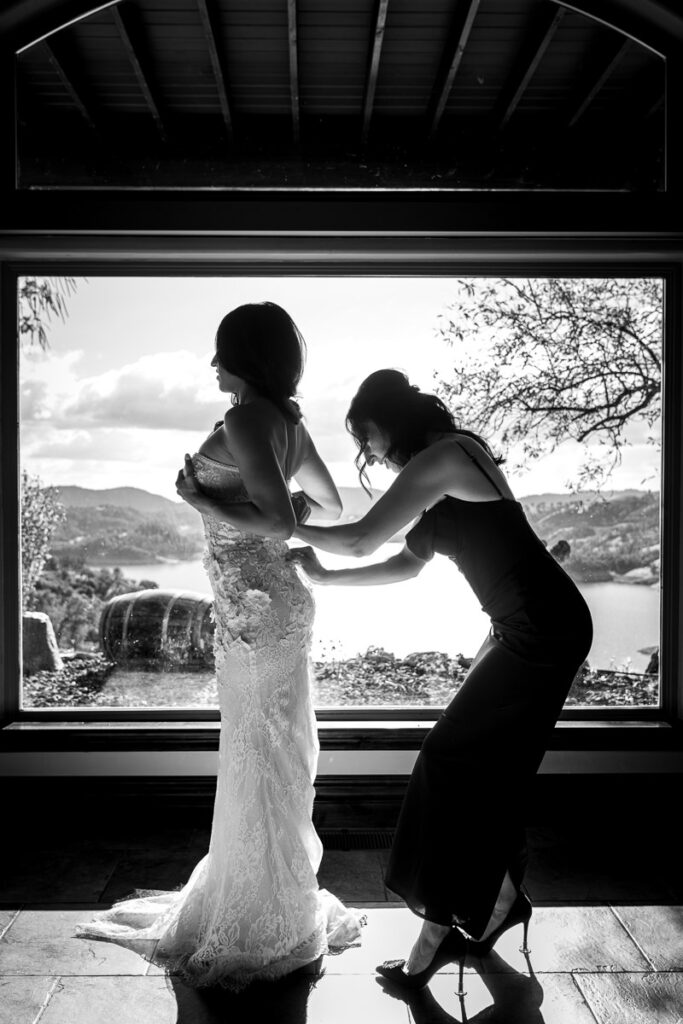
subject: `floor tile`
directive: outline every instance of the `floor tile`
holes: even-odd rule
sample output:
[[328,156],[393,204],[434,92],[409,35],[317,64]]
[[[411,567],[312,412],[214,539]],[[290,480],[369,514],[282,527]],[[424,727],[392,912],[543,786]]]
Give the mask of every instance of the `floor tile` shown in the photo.
[[[80,975],[144,975],[148,966],[143,957],[132,951],[111,943],[75,937],[75,925],[88,921],[92,915],[91,909],[22,910],[13,923],[0,943],[0,974],[29,976],[46,974],[71,976]],[[153,950],[154,942],[140,943],[141,950],[149,955]]]
[[525,884],[533,900],[626,902],[630,899],[635,901],[666,902],[671,898],[671,872],[665,869],[670,852],[665,841],[653,835],[645,836],[633,831],[623,836],[620,823],[615,823],[612,837],[596,831],[595,825],[587,824],[583,831],[578,829],[563,831],[547,829],[529,830],[529,864]]
[[106,886],[100,894],[100,900],[105,903],[112,903],[133,894],[135,890],[142,889],[169,891],[175,890],[185,884],[197,862],[194,857],[187,854],[169,855],[161,851],[140,851],[121,858],[117,864]]
[[[173,828],[151,828],[147,829],[143,827],[119,829],[109,826],[79,835],[67,835],[60,839],[46,843],[44,838],[35,841],[47,856],[56,852],[71,855],[81,855],[85,852],[92,853],[112,853],[119,856],[136,851],[147,853],[181,854],[187,851],[193,841],[195,827],[179,825]],[[29,851],[34,844],[23,843],[24,848]]]
[[[609,907],[593,906],[569,906],[565,907],[535,907],[529,930],[530,962],[535,973],[554,972],[564,973],[582,971],[596,972],[625,971],[648,971],[651,965],[637,947]],[[501,936],[495,947],[495,953],[516,970],[524,972],[526,965],[525,957],[519,950],[523,936],[522,925],[512,928]],[[481,961],[482,970],[487,971],[487,957]]]
[[654,968],[661,971],[683,971],[683,906],[614,906],[612,909]]
[[[368,915],[359,946],[325,958],[323,975],[317,979],[290,977],[277,984],[254,985],[238,995],[192,990],[169,978],[139,955],[115,944],[73,937],[75,924],[88,921],[94,911],[141,888],[172,890],[183,885],[208,848],[211,829],[195,820],[170,829],[155,823],[117,830],[109,826],[55,835],[50,851],[31,843],[15,849],[9,866],[0,877],[0,1024],[32,1024],[43,1007],[39,1024],[166,1024],[305,1024],[409,1024],[447,1024],[464,1020],[457,989],[457,964],[446,965],[423,992],[407,996],[390,991],[374,970],[378,962],[407,955],[419,931],[419,921],[383,883],[389,850],[325,850],[319,878],[320,885]],[[516,1024],[683,1024],[683,893],[675,900],[670,894],[683,886],[678,846],[662,836],[568,824],[530,828],[529,888],[535,904],[529,935],[531,957],[520,954],[521,925],[509,930],[486,958],[466,961],[465,1019]]]
[[0,976],[0,1024],[32,1024],[46,1003],[58,979],[49,976],[33,977],[8,977]]
[[595,1024],[594,1018],[570,975],[561,974],[545,976],[540,979],[517,973],[479,975],[472,972],[465,977],[465,995],[462,1003],[457,994],[457,979],[450,975],[438,974],[431,982],[428,988],[404,997],[410,1010],[411,1020],[417,1024],[448,1024],[465,1020],[474,1021],[489,1021],[493,1024]]
[[318,875],[319,887],[328,889],[342,901],[355,900],[366,898],[375,901],[382,898],[383,890],[381,867],[376,851],[353,850],[347,851],[327,850],[324,854]]
[[149,1024],[182,1024],[177,1013],[175,996],[163,978],[142,978],[71,977],[61,978],[40,1020],[40,1024]]
[[217,990],[197,993],[173,982],[172,987],[178,1002],[178,1024],[301,1024],[392,1024],[409,1024],[408,1008],[401,1002],[388,997],[372,978],[364,977],[343,978],[325,975],[318,979],[294,977],[274,983],[252,984],[238,994]]
[[324,977],[311,991],[307,1006],[307,1018],[301,1018],[301,1024],[306,1020],[308,1024],[350,1024],[355,1021],[359,1024],[408,1024],[410,1018],[405,1002],[389,997],[374,976],[343,977],[337,976]]
[[[0,975],[15,976],[34,976],[46,973],[65,976],[130,975],[144,976],[148,962],[132,951],[107,942],[75,938],[54,942],[17,943],[0,946]],[[150,953],[154,946],[150,942]]]
[[94,912],[103,908],[97,903],[85,903],[77,905],[70,903],[66,904],[47,905],[26,907],[17,914],[4,936],[4,941],[9,943],[20,942],[55,941],[74,937],[74,929],[77,924],[90,920]]
[[588,1002],[597,1024],[670,1024],[680,1024],[683,1014],[683,973],[650,973],[646,974],[588,974],[576,976],[576,983]]
[[118,853],[93,851],[86,856],[82,853],[65,855],[48,855],[41,851],[24,851],[18,853],[7,863],[0,877],[0,899],[4,902],[11,900],[31,902],[97,901],[106,887],[119,859]]
[[388,903],[385,908],[370,908],[366,910],[367,924],[362,930],[360,945],[344,950],[341,954],[325,957],[325,969],[328,974],[367,974],[374,975],[376,965],[388,959],[393,959],[407,956],[419,933],[421,922],[406,908]]
[[1,940],[16,917],[18,913],[18,909],[12,909],[4,910],[0,910],[0,940]]

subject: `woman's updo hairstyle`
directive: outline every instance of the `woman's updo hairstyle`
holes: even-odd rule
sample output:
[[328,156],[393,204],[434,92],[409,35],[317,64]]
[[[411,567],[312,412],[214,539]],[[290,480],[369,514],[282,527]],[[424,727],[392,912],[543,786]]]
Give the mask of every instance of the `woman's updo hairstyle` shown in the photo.
[[346,417],[346,427],[353,437],[359,450],[355,460],[362,486],[367,490],[366,463],[363,452],[367,439],[367,423],[374,423],[391,441],[385,458],[402,467],[416,454],[428,446],[432,435],[443,433],[457,433],[473,438],[498,465],[504,460],[495,456],[484,439],[475,433],[457,426],[451,412],[439,397],[430,393],[424,393],[415,385],[411,385],[407,375],[395,369],[382,369],[371,374],[363,381],[352,401]]
[[272,302],[247,303],[234,309],[225,316],[218,327],[215,340],[217,358],[225,370],[238,376],[275,404],[288,419],[298,423],[301,417],[297,404],[292,401],[303,374],[306,352],[305,342],[295,323],[283,308]]

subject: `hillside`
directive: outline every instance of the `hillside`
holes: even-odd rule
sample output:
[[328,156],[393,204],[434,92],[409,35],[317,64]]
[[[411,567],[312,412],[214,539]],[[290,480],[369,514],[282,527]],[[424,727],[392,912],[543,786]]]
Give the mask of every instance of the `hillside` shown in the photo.
[[563,565],[574,578],[583,582],[601,582],[631,574],[622,582],[653,583],[659,580],[660,535],[659,492],[627,490],[611,493],[608,497],[590,493],[570,495],[564,494],[550,494],[527,496],[521,499],[529,521],[550,549],[561,540],[570,545],[570,554]]
[[203,548],[203,527],[199,514],[182,501],[176,502],[138,488],[118,488],[99,490],[69,486],[50,489],[66,509],[66,517],[55,533],[51,547],[52,554],[62,561],[95,565],[130,564],[198,557]]
[[47,492],[54,494],[59,501],[68,508],[78,508],[106,506],[133,509],[140,512],[164,512],[185,503],[176,502],[136,487],[121,487],[105,489],[90,489],[73,485],[45,488]]
[[[551,550],[560,540],[569,545],[570,553],[563,565],[577,581],[598,582],[626,576],[623,582],[652,583],[659,578],[659,493],[626,489],[605,496],[590,492],[573,494],[549,493],[525,496],[521,500],[532,526]],[[201,517],[189,506],[137,488],[90,489],[79,487],[62,487],[54,490],[66,508],[66,518],[55,534],[51,550],[58,559],[95,565],[146,563],[171,559],[193,559],[199,557],[204,545]],[[359,487],[340,487],[343,507],[341,522],[349,522],[361,517],[384,492],[374,491],[372,499]],[[391,539],[400,540],[403,533]]]

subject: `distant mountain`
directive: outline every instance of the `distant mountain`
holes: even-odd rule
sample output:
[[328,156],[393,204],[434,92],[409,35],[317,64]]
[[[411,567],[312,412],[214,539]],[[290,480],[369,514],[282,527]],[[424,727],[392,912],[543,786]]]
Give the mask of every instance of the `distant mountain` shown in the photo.
[[156,494],[134,487],[121,487],[106,489],[92,489],[71,485],[45,488],[49,492],[54,493],[56,499],[68,508],[106,506],[133,509],[137,511],[149,513],[160,512],[170,512],[184,505],[182,501],[175,502]]
[[66,517],[56,530],[51,547],[52,552],[57,558],[75,564],[82,562],[91,565],[136,564],[173,559],[188,559],[198,557],[204,545],[202,521],[198,513],[184,502],[171,500],[136,487],[123,487],[107,489],[90,489],[77,486],[47,488],[66,509]]
[[[660,546],[659,493],[631,489],[602,494],[590,491],[575,493],[545,493],[525,496],[520,499],[532,526],[550,550],[560,542],[570,547],[563,566],[576,580],[592,582],[613,580],[638,583],[658,578]],[[176,502],[138,488],[126,487],[98,490],[72,486],[50,488],[66,508],[66,518],[54,534],[52,550],[57,557],[93,565],[131,564],[198,557],[204,546],[203,527],[199,514],[184,502]],[[359,487],[339,487],[344,508],[339,523],[352,522],[363,516],[384,493],[376,489],[370,497]],[[405,535],[405,528],[390,540],[400,542]]]
[[552,505],[565,504],[574,504],[578,503],[591,504],[598,502],[610,501],[614,499],[620,500],[629,497],[640,496],[651,492],[635,489],[626,489],[615,491],[606,491],[550,492],[523,496],[519,499],[522,503],[534,507],[544,504]]
[[631,489],[603,494],[588,491],[581,494],[544,494],[523,497],[521,501],[531,525],[550,550],[561,541],[569,545],[570,553],[562,565],[575,579],[584,582],[597,582],[614,580],[641,584],[659,579],[660,537],[660,504],[658,492]]

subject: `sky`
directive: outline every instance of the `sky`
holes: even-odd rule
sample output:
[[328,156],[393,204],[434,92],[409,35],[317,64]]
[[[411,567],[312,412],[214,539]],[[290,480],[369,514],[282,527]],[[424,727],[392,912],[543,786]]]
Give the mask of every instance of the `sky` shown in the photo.
[[[299,394],[307,425],[338,486],[356,486],[355,447],[344,426],[345,411],[360,382],[372,371],[389,366],[400,368],[424,391],[435,390],[434,374],[448,371],[450,350],[436,334],[437,317],[454,297],[455,283],[446,278],[330,278],[324,277],[120,278],[92,277],[78,279],[76,291],[67,300],[68,314],[64,322],[53,318],[48,325],[49,351],[23,345],[21,361],[21,465],[47,485],[78,485],[95,489],[132,485],[175,500],[174,482],[185,452],[193,453],[227,408],[226,397],[218,391],[211,363],[216,327],[227,311],[245,302],[268,300],[279,303],[292,315],[307,343],[308,359]],[[568,442],[521,474],[507,474],[517,497],[551,491],[566,491],[584,455],[578,445]],[[631,429],[632,444],[610,481],[611,488],[658,488],[659,453],[647,440],[648,429],[637,425]],[[373,467],[372,485],[384,490],[394,478],[388,471]]]

